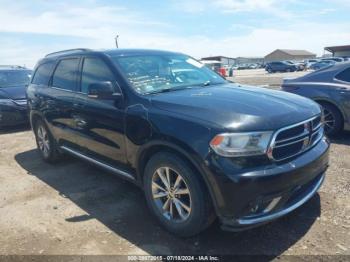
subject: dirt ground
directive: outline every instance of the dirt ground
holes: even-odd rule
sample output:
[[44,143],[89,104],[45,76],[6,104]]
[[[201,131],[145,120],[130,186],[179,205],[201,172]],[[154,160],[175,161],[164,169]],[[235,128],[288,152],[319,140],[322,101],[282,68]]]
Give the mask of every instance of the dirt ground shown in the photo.
[[[275,256],[286,255],[350,255],[350,134],[346,133],[333,140],[330,155],[330,165],[325,182],[319,192],[308,203],[289,215],[265,226],[244,232],[234,233],[221,231],[218,222],[197,237],[186,239],[176,238],[160,228],[147,209],[142,192],[136,187],[106,172],[79,160],[68,158],[56,165],[45,164],[40,158],[36,150],[32,132],[27,129],[9,129],[0,134],[0,254],[63,254],[67,255],[110,254],[138,255],[147,254],[214,254],[218,255],[229,254],[262,254]],[[248,70],[235,77],[235,81],[259,85],[263,83],[280,82],[282,74],[273,74],[272,79],[261,70],[256,72],[257,77],[254,78],[254,70]]]

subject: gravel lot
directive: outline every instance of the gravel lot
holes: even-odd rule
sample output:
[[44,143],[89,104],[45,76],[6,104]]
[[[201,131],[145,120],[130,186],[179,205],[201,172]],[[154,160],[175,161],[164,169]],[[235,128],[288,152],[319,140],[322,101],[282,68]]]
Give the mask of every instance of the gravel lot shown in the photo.
[[[346,133],[333,140],[330,157],[330,165],[325,182],[318,194],[306,204],[288,216],[260,228],[238,233],[230,233],[221,231],[217,222],[201,235],[188,239],[178,239],[161,229],[150,215],[145,203],[142,192],[136,187],[118,178],[79,160],[68,158],[56,165],[50,165],[43,162],[36,151],[32,132],[27,129],[4,130],[0,137],[0,254],[131,254],[136,255],[151,254],[264,254],[276,256],[285,255],[319,255],[350,254],[350,134]],[[289,77],[304,74],[304,72],[268,75],[262,70],[245,70],[236,72],[235,81],[255,85],[279,84],[282,77]]]
[[229,79],[242,84],[255,85],[260,86],[264,86],[272,88],[279,88],[282,82],[283,78],[293,78],[305,75],[306,74],[310,72],[305,71],[285,73],[273,73],[271,74],[267,72],[263,69],[255,69],[253,70],[238,70],[234,71],[234,77],[230,77]]

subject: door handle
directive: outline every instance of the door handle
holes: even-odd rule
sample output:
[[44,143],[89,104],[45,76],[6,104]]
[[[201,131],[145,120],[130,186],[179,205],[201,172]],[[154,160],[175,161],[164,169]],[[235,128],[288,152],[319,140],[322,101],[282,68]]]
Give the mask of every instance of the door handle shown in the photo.
[[72,117],[77,127],[82,128],[84,128],[87,124],[87,122],[82,118],[78,115],[74,114],[73,113]]
[[82,127],[81,128],[86,126],[87,122],[81,119],[77,119],[79,120],[76,120],[76,124],[78,127]]

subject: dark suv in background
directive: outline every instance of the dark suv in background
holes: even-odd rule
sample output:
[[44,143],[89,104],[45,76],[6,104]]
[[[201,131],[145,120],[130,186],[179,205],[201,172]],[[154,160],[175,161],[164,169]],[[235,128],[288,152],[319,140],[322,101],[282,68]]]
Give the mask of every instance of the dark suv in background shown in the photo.
[[26,91],[26,87],[29,83],[32,71],[26,68],[21,66],[7,65],[0,65],[0,128],[2,127],[13,126],[21,124],[28,123],[27,103],[25,89]]
[[32,81],[27,90],[31,124],[34,131],[39,151],[45,161],[56,162],[63,152],[80,158],[101,167],[138,185],[144,190],[147,202],[152,213],[167,230],[180,236],[191,236],[208,227],[218,216],[224,229],[236,231],[258,226],[283,216],[302,205],[313,196],[322,184],[328,164],[329,141],[324,137],[320,106],[308,99],[288,93],[260,88],[246,87],[231,83],[189,56],[179,53],[151,50],[117,50],[98,51],[79,49],[51,53],[37,63]]
[[276,62],[270,62],[266,64],[265,69],[266,71],[270,73],[281,72],[291,72],[298,71],[298,66],[294,64],[288,62],[282,61],[278,61]]

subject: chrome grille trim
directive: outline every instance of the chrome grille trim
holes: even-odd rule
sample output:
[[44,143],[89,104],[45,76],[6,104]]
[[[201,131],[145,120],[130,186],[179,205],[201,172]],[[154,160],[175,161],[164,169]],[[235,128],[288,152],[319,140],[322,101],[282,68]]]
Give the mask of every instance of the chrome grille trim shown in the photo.
[[[282,161],[287,159],[298,155],[302,153],[316,145],[322,138],[324,134],[324,130],[321,115],[318,115],[311,118],[301,122],[282,128],[275,132],[272,138],[268,149],[267,154],[270,159],[274,161]],[[302,142],[303,142],[299,151],[295,153],[282,158],[274,158],[274,150],[281,148],[295,145]],[[280,140],[277,140],[279,134],[281,133],[302,125],[304,125],[304,131],[300,134],[290,137],[285,138]],[[320,121],[316,127],[313,127],[313,121],[318,118],[320,118]],[[317,137],[315,140],[315,135]]]
[[296,140],[285,144],[279,145],[274,145],[274,148],[279,148],[294,144],[295,144],[302,141],[306,140],[306,139],[310,137],[307,137],[309,136],[305,137],[301,139]]
[[277,142],[276,143],[276,144],[280,144],[286,142],[296,139],[309,135],[309,133],[307,132],[303,132],[302,134],[289,138],[280,140]]

